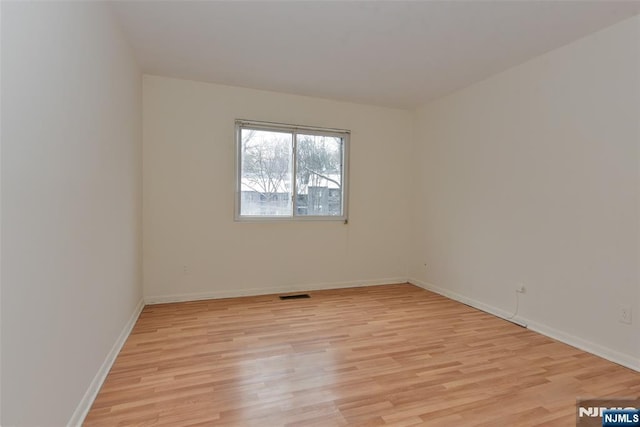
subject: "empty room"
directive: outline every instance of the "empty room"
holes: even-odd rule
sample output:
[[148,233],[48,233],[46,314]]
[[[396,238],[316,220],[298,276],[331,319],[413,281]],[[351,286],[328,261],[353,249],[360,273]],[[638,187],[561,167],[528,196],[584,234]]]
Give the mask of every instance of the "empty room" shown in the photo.
[[376,426],[640,426],[640,1],[143,1],[1,1],[0,246],[0,423],[3,427],[114,426]]

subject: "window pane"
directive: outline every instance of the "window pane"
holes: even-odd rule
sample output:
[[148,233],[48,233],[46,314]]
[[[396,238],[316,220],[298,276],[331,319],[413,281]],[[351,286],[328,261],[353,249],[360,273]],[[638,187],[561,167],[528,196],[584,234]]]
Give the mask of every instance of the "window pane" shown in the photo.
[[292,134],[279,132],[257,130],[242,128],[241,133],[241,216],[292,216]]
[[343,167],[342,163],[343,155],[343,139],[339,137],[297,134],[296,191],[296,197],[297,215],[306,215],[341,216],[343,211],[342,206],[342,199],[343,195],[342,186]]

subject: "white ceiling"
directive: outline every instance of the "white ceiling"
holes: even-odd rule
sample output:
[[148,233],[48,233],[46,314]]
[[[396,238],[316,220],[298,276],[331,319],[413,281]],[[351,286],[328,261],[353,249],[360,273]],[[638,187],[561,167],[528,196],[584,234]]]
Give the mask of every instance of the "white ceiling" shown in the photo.
[[412,1],[250,1],[122,1],[112,3],[145,73],[392,107],[413,108],[631,16],[640,13],[640,1]]

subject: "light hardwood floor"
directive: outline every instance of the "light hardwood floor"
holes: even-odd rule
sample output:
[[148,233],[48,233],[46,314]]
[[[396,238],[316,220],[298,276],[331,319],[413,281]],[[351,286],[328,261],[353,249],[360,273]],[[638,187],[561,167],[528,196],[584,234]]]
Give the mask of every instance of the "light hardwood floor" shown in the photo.
[[147,425],[327,426],[362,425],[490,426],[495,427],[528,426],[575,426],[576,397],[640,397],[640,373],[615,364],[409,284],[309,292],[311,299],[280,301],[276,295],[146,306],[85,420],[86,426]]

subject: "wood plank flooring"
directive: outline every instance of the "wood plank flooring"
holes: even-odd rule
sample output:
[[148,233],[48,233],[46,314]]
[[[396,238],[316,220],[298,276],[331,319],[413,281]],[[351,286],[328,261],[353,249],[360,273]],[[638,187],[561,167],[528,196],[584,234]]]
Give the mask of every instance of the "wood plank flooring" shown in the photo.
[[312,298],[281,301],[274,295],[146,306],[85,420],[85,426],[152,425],[181,426],[193,425],[272,426],[414,425],[437,426],[575,426],[576,397],[640,397],[640,374],[605,360],[409,284],[359,288],[309,292]]

